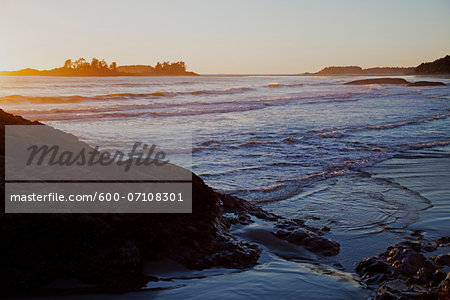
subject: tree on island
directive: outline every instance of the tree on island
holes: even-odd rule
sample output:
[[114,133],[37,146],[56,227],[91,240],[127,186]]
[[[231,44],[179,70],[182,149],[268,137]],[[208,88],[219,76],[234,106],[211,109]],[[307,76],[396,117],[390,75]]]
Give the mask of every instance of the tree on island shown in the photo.
[[185,63],[181,61],[173,63],[167,62],[163,62],[162,64],[159,62],[155,65],[154,72],[158,74],[177,74],[186,72],[186,70]]
[[67,69],[72,68],[72,63],[71,59],[67,59],[69,60],[66,60],[64,64],[64,68]]
[[186,71],[186,66],[184,62],[180,61],[172,63],[166,61],[164,62],[158,62],[154,67],[150,65],[137,65],[121,66],[117,67],[117,70],[124,73],[138,75],[153,75],[159,76],[182,75],[197,75],[194,73]]
[[113,62],[111,63],[109,68],[112,70],[116,70],[117,66],[116,62]]
[[84,58],[80,58],[73,62],[71,59],[67,59],[64,64],[64,65],[61,69],[65,71],[74,72],[78,72],[82,71],[82,72],[105,73],[110,73],[110,71],[115,72],[116,66],[116,62],[111,63],[109,68],[107,63],[104,59],[100,60],[94,57],[89,64]]

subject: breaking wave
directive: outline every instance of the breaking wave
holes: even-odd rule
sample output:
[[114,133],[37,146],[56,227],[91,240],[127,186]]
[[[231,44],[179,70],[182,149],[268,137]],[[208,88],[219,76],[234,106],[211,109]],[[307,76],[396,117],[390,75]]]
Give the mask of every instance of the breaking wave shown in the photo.
[[252,91],[252,88],[244,87],[237,87],[233,88],[210,90],[180,91],[179,92],[169,91],[160,91],[148,93],[114,93],[103,95],[99,95],[90,97],[77,95],[67,96],[35,96],[13,95],[0,97],[0,103],[7,104],[21,104],[25,103],[38,104],[44,104],[75,103],[91,101],[125,100],[130,99],[153,99],[163,97],[175,97],[181,95],[228,95]]
[[366,130],[378,130],[391,129],[403,126],[413,125],[431,121],[435,120],[444,119],[450,116],[450,113],[446,114],[437,115],[429,117],[413,120],[397,122],[383,124],[377,125],[372,125],[361,127],[351,128],[337,129],[333,130],[321,129],[310,130],[309,132],[321,137],[326,138],[339,138],[344,136],[348,133]]
[[303,86],[303,84],[301,83],[285,84],[275,83],[272,83],[268,84],[268,87],[270,88],[274,88],[291,87],[296,87]]

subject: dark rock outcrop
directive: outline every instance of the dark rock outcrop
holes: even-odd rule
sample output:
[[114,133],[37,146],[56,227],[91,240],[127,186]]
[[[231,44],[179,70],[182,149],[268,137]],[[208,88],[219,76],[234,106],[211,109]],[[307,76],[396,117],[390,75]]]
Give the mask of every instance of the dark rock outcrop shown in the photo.
[[[197,176],[192,174],[193,204],[193,214],[7,214],[3,211],[0,218],[1,232],[1,246],[5,260],[2,266],[3,275],[3,291],[7,293],[25,293],[34,291],[55,279],[64,278],[77,278],[85,282],[99,286],[108,291],[120,291],[136,289],[148,280],[142,275],[143,259],[156,260],[170,258],[194,269],[214,267],[243,268],[256,265],[260,251],[257,245],[241,241],[230,234],[228,222],[222,217],[223,209],[221,202],[216,193]],[[4,196],[4,125],[43,125],[38,122],[32,122],[0,110],[2,175],[2,185],[0,193]],[[67,135],[71,140],[74,136]]]
[[340,250],[340,244],[327,238],[322,237],[323,233],[329,231],[328,228],[320,230],[305,225],[303,220],[295,219],[289,219],[281,217],[265,211],[251,203],[242,199],[228,195],[223,194],[219,194],[220,199],[222,200],[225,213],[233,213],[234,217],[227,217],[231,224],[240,224],[244,225],[252,223],[251,216],[268,221],[272,221],[274,231],[273,235],[280,239],[296,245],[302,246],[309,251],[325,256],[333,256],[338,254]]
[[[11,114],[4,111],[0,109],[0,124],[2,131],[2,136],[4,136],[4,126],[7,125],[43,125],[43,124],[37,121],[32,122],[23,118],[23,117]],[[4,149],[4,139],[0,140],[2,147],[0,148]]]
[[444,86],[447,85],[441,82],[435,82],[423,81],[420,81],[416,82],[412,82],[407,84],[407,86]]
[[305,247],[308,250],[315,253],[318,253],[325,256],[333,256],[339,254],[340,248],[340,244],[336,242],[326,238],[321,237],[322,232],[316,230],[311,228],[305,228],[305,226],[300,223],[300,224],[294,220],[285,220],[278,223],[276,227],[280,229],[274,234],[279,238],[287,241],[294,244]]
[[[192,174],[193,205],[191,214],[7,214],[3,212],[0,217],[1,245],[4,261],[2,268],[3,275],[2,286],[2,294],[30,294],[49,293],[44,287],[55,280],[63,278],[75,278],[93,286],[89,291],[82,289],[77,292],[121,292],[137,289],[152,279],[143,275],[143,260],[156,261],[166,259],[171,259],[193,269],[216,267],[236,268],[240,269],[254,266],[259,259],[260,249],[258,245],[235,237],[230,231],[230,226],[234,223],[249,224],[252,217],[273,221],[279,230],[276,235],[293,243],[304,246],[308,250],[325,255],[333,255],[339,253],[339,244],[321,237],[321,231],[307,227],[299,220],[288,220],[267,212],[247,201],[223,194],[217,193],[203,182],[201,178]],[[0,127],[2,182],[0,193],[4,196],[4,125],[44,125],[38,122],[32,122],[0,110]],[[225,216],[229,213],[236,215],[235,219]],[[70,139],[74,139],[74,135],[67,135]],[[54,129],[59,134],[63,133]]]
[[407,80],[400,78],[370,78],[372,79],[367,79],[357,80],[345,83],[343,84],[346,85],[360,85],[381,84],[406,85],[407,86],[445,86],[446,84],[439,82],[420,81],[416,82],[408,82]]
[[390,84],[401,85],[405,85],[409,83],[407,80],[400,78],[370,78],[372,79],[367,79],[357,80],[345,83],[345,85],[360,85],[379,84]]
[[367,284],[372,285],[378,285],[377,294],[376,299],[449,299],[450,295],[449,282],[449,275],[443,271],[443,267],[449,263],[449,255],[443,254],[427,258],[423,254],[423,252],[433,251],[444,244],[440,243],[439,240],[433,243],[429,243],[421,241],[415,242],[406,241],[387,248],[387,250],[377,256],[365,258],[357,265],[356,270]]

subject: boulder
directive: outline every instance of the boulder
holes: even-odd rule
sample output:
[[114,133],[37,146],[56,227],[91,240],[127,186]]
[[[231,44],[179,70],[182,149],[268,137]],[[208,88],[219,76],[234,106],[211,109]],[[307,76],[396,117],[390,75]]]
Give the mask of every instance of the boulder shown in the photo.
[[408,82],[407,80],[400,78],[369,78],[371,79],[366,79],[351,81],[343,84],[346,85],[360,85],[381,84],[387,84],[400,85],[413,86],[411,87],[418,86],[444,86],[447,84],[440,82],[423,81],[413,82]]
[[411,82],[406,85],[409,86],[445,86],[446,84],[442,82],[438,82],[422,81],[418,81],[416,82]]
[[405,241],[390,247],[384,252],[376,256],[365,258],[357,265],[356,270],[366,284],[373,285],[379,285],[377,292],[376,299],[448,299],[448,280],[449,276],[443,271],[444,267],[448,262],[448,254],[443,254],[427,258],[421,253],[429,250],[433,251],[440,246],[442,241],[447,241],[447,236],[434,242],[434,247],[429,247],[430,242],[420,240],[416,242]]
[[367,79],[357,80],[345,83],[345,85],[360,85],[379,84],[388,84],[403,85],[407,85],[409,82],[404,79],[400,78],[370,78],[372,79]]

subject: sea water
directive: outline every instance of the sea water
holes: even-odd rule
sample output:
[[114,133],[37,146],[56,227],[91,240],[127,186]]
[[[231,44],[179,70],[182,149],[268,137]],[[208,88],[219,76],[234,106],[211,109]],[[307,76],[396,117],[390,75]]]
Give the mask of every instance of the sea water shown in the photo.
[[[0,77],[0,104],[2,109],[74,134],[82,140],[106,150],[128,150],[131,143],[152,141],[154,131],[168,139],[176,139],[176,132],[188,128],[192,133],[192,144],[187,144],[185,149],[169,149],[172,161],[192,170],[214,189],[250,200],[279,215],[304,219],[308,225],[332,228],[327,236],[341,243],[341,253],[336,257],[307,261],[285,257],[266,245],[258,266],[246,271],[219,270],[199,276],[183,269],[168,276],[173,281],[149,284],[149,288],[164,288],[156,291],[127,295],[131,298],[145,298],[149,296],[194,298],[198,296],[239,298],[280,295],[285,297],[330,298],[364,297],[367,293],[354,275],[354,266],[361,258],[382,252],[386,247],[405,238],[415,229],[424,231],[425,237],[434,238],[449,234],[450,222],[450,77],[402,76],[409,81],[429,80],[445,82],[448,86],[426,87],[412,87],[393,85],[350,86],[343,83],[364,77],[264,76],[201,76],[192,77]],[[192,160],[186,163],[182,156],[192,152]]]

